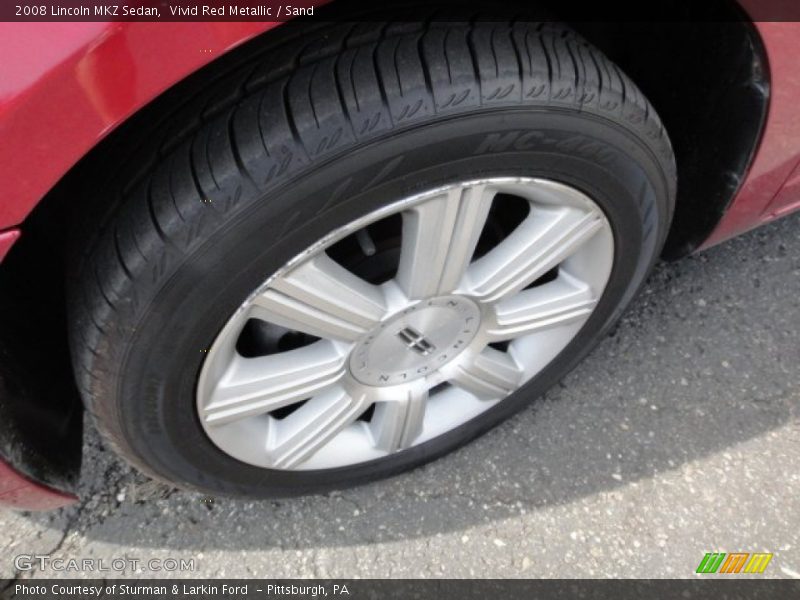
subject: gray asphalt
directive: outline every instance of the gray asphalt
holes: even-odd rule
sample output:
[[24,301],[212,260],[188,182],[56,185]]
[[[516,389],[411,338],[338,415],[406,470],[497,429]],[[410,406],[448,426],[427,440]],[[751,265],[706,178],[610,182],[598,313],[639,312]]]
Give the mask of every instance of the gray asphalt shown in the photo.
[[659,265],[644,290],[615,331],[555,389],[517,417],[456,454],[392,480],[330,495],[271,502],[216,500],[155,485],[106,452],[91,428],[87,438],[80,506],[48,514],[0,513],[0,577],[81,576],[49,569],[17,572],[13,559],[20,554],[48,554],[55,558],[105,558],[153,559],[194,558],[195,572],[107,572],[102,576],[319,577],[691,577],[706,551],[775,553],[763,577],[800,577],[800,237],[800,216],[794,216],[677,263]]

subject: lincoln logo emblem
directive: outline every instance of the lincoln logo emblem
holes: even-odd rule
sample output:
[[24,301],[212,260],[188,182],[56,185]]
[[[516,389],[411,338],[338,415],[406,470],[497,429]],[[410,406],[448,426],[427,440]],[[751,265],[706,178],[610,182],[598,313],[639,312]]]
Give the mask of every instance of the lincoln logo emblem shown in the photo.
[[434,345],[425,338],[423,334],[408,325],[397,333],[397,335],[408,348],[424,356],[431,354],[436,349]]

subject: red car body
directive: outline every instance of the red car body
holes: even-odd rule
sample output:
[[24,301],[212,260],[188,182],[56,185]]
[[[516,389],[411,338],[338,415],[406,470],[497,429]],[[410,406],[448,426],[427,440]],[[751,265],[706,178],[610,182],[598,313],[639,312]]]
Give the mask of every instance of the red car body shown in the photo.
[[[159,23],[147,22],[96,22],[88,23],[0,23],[0,56],[4,56],[0,79],[0,176],[5,188],[0,207],[0,262],[18,239],[25,234],[24,220],[64,175],[108,134],[163,92],[224,53],[280,24],[269,22]],[[769,106],[760,141],[737,193],[710,235],[699,246],[705,248],[800,208],[800,120],[797,116],[797,104],[800,97],[800,76],[795,65],[800,46],[800,22],[757,22],[756,27],[768,61],[770,87]],[[24,509],[51,509],[75,500],[72,494],[38,482],[30,474],[18,472],[0,456],[0,503]],[[741,1],[744,9],[755,7],[757,0]]]

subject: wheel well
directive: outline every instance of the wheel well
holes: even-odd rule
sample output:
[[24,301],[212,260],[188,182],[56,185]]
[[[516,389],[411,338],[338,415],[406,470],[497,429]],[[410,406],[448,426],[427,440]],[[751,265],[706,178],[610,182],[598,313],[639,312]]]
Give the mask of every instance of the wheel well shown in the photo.
[[[766,114],[769,88],[766,55],[755,27],[744,18],[734,0],[723,0],[731,18],[721,21],[690,21],[695,5],[675,0],[671,1],[683,21],[647,23],[623,22],[607,23],[572,22],[573,27],[603,51],[633,78],[659,113],[672,140],[677,160],[679,185],[675,219],[663,254],[670,259],[690,254],[707,237],[734,197],[757,147]],[[122,147],[139,145],[149,129],[142,124],[162,121],[207,79],[220,77],[227,67],[245,59],[254,49],[262,51],[283,39],[320,25],[320,17],[315,15],[315,23],[298,23],[298,29],[287,25],[271,30],[215,61],[161,95],[87,154],[47,195],[23,224],[24,238],[12,250],[0,271],[7,273],[37,274],[34,294],[63,306],[65,299],[62,282],[67,273],[67,239],[71,223],[88,211],[108,211],[108,205],[87,205],[79,201],[95,178],[105,177]],[[60,308],[44,330],[28,332],[40,340],[57,338],[54,348],[62,348],[66,329],[64,312]],[[322,8],[319,14],[344,14],[349,0],[338,0]],[[67,366],[69,359],[64,349],[50,354],[49,359]],[[552,0],[548,13],[557,16],[565,2]],[[27,316],[33,308],[23,300],[18,308]],[[497,4],[488,4],[494,12]]]
[[574,24],[575,28],[602,50],[634,80],[659,114],[673,144],[678,172],[678,187],[674,219],[663,253],[664,258],[673,259],[691,254],[708,237],[729,206],[744,179],[761,137],[769,101],[769,73],[766,55],[759,35],[752,23],[743,19],[734,2],[726,4],[731,13],[727,21],[691,21],[603,24]]

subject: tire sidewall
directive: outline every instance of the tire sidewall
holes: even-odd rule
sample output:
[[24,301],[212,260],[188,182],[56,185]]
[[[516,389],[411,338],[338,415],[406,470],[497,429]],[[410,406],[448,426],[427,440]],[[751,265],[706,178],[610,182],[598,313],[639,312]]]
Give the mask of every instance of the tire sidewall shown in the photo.
[[[403,131],[348,151],[345,155],[309,166],[229,212],[215,213],[218,222],[213,234],[186,256],[166,280],[153,285],[148,300],[117,329],[115,346],[122,349],[113,397],[122,436],[132,453],[158,475],[180,485],[221,493],[267,497],[308,493],[355,485],[412,468],[457,448],[518,411],[564,376],[597,342],[630,301],[652,265],[666,233],[673,190],[661,162],[642,138],[622,125],[600,117],[568,111],[509,108],[452,118]],[[276,471],[251,466],[227,456],[210,441],[198,420],[195,394],[197,378],[207,352],[222,327],[243,301],[281,266],[332,231],[390,203],[433,188],[460,181],[502,176],[547,178],[574,186],[592,198],[605,212],[614,234],[615,254],[611,276],[597,308],[581,330],[556,359],[519,390],[478,417],[433,440],[377,461],[326,471]]]

